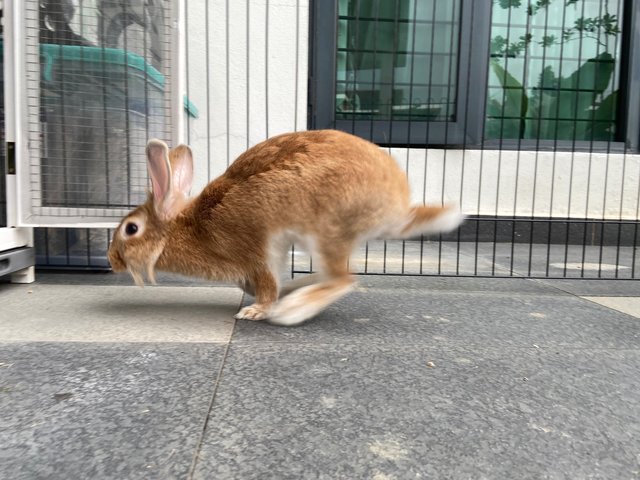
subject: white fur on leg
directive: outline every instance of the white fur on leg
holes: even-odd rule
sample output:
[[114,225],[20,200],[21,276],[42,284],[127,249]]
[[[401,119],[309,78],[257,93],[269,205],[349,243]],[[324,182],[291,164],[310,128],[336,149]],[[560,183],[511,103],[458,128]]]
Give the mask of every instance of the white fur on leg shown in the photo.
[[271,323],[286,326],[291,326],[299,324],[308,319],[316,315],[326,307],[354,289],[355,283],[350,280],[333,280],[301,288],[282,298],[273,308],[269,314],[268,319]]
[[313,273],[307,275],[296,278],[283,283],[279,293],[280,298],[284,297],[301,288],[315,284],[319,283],[323,277],[320,273]]

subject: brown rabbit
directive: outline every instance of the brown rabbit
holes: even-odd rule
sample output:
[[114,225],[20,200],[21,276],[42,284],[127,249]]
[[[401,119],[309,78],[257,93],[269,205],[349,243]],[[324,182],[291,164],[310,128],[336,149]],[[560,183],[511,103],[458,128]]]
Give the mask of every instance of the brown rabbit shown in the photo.
[[[138,284],[143,284],[143,275],[153,282],[155,269],[212,279],[237,282],[257,300],[236,315],[238,319],[263,320],[282,325],[294,325],[310,318],[354,288],[354,281],[347,269],[348,258],[358,243],[375,238],[406,238],[421,234],[457,229],[463,218],[457,209],[449,207],[409,206],[409,186],[404,174],[393,159],[376,145],[340,131],[322,130],[284,134],[267,140],[247,150],[219,177],[206,186],[199,196],[188,198],[193,176],[191,150],[183,144],[171,150],[160,140],[151,140],[147,146],[148,167],[152,183],[152,192],[146,202],[124,218],[114,234],[108,256],[114,271],[128,270]],[[312,255],[320,273],[282,287],[278,283],[292,242],[302,247]]]

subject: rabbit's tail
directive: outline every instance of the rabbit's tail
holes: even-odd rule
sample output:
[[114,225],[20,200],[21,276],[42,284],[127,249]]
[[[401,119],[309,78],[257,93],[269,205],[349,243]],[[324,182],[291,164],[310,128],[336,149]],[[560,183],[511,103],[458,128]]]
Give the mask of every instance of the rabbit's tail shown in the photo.
[[451,206],[436,207],[434,206],[412,206],[407,220],[400,232],[400,238],[409,238],[424,234],[442,233],[454,230],[463,222],[464,216],[457,207]]

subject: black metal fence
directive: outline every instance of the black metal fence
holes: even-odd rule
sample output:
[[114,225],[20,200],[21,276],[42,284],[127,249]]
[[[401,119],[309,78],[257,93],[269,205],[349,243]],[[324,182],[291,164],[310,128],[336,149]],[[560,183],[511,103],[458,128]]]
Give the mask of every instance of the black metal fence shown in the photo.
[[371,247],[357,254],[356,271],[371,273],[601,278],[636,278],[640,180],[638,166],[640,97],[638,93],[640,34],[637,30],[639,3],[632,0],[499,0],[492,2],[351,0],[313,3],[311,121],[312,128],[337,128],[368,138],[387,149],[404,166],[419,201],[459,203],[470,217],[456,234],[409,242],[376,244],[373,265]]
[[[293,102],[275,92],[277,61],[287,43],[296,80],[291,90],[296,114],[290,130],[306,127],[298,124],[298,103],[307,104],[308,128],[339,128],[370,139],[389,151],[405,170],[416,202],[460,204],[468,218],[459,231],[443,236],[394,242],[370,242],[352,255],[351,270],[363,274],[495,276],[518,276],[538,278],[637,278],[640,266],[637,249],[640,214],[640,56],[639,5],[637,0],[496,0],[492,2],[452,0],[379,0],[295,1],[273,4],[267,0],[265,5],[193,2],[187,5],[187,37],[188,95],[204,99],[201,118],[189,121],[189,139],[211,158],[206,170],[209,178],[222,171],[238,152],[263,138],[252,132],[258,121],[253,116],[254,102],[261,103],[265,137],[283,130],[273,120]],[[37,232],[40,266],[106,267],[107,231],[56,231],[49,229]],[[295,34],[280,42],[278,20],[287,7],[295,10]],[[313,270],[312,259],[293,248],[291,252],[292,275]],[[299,89],[299,62],[306,54],[308,28],[308,89]],[[234,151],[233,123],[240,110],[245,134]],[[235,88],[247,98],[235,106]],[[55,250],[50,245],[52,236],[59,237]],[[259,95],[249,93],[252,88],[261,88]],[[220,91],[227,97],[216,102]]]

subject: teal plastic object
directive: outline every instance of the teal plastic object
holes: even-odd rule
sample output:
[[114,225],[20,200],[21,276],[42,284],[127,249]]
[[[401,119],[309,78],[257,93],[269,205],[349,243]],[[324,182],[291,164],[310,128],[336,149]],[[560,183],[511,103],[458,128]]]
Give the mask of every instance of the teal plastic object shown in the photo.
[[199,112],[197,108],[193,102],[191,102],[187,96],[188,95],[184,95],[184,107],[189,116],[193,117],[194,118],[198,118],[199,116]]
[[[139,71],[158,88],[163,89],[165,84],[165,76],[154,67],[146,62],[144,58],[137,54],[120,49],[69,45],[47,44],[40,44],[40,50],[43,64],[42,71],[43,81],[53,82],[53,70],[57,61],[74,61],[83,62],[85,69],[93,65],[100,74],[106,65],[123,66]],[[188,115],[194,118],[198,118],[199,112],[196,106],[184,95],[184,108]]]
[[159,87],[164,87],[165,79],[163,75],[154,67],[150,65],[139,55],[120,49],[69,45],[47,44],[40,44],[40,51],[44,64],[42,73],[44,81],[52,81],[53,67],[58,60],[63,61],[78,61],[82,62],[87,66],[93,64],[100,67],[101,70],[105,64],[124,66],[138,70],[144,74]]

